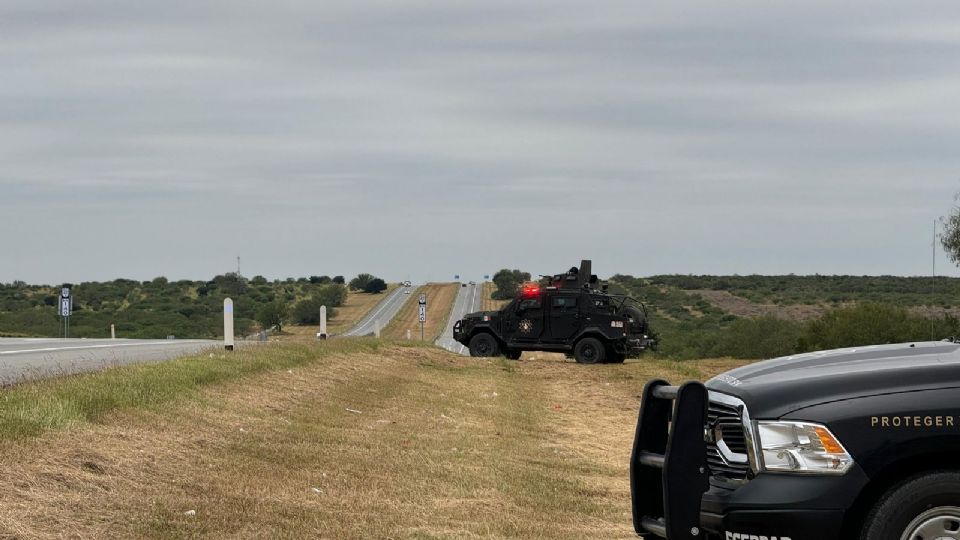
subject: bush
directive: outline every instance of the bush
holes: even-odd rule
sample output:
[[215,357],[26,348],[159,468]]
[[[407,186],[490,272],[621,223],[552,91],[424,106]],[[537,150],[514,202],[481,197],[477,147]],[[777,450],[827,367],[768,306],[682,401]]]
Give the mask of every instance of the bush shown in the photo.
[[373,278],[364,288],[364,292],[374,294],[380,293],[387,289],[387,285],[383,279],[377,278]]
[[910,314],[906,309],[885,304],[869,303],[831,311],[820,318],[807,323],[798,347],[804,350],[815,350],[938,339],[957,333],[957,320],[953,318],[931,319]]
[[739,358],[754,359],[772,358],[797,353],[802,330],[801,323],[780,319],[770,316],[765,316],[760,318],[750,319],[736,319],[725,332],[718,345],[717,356],[727,356]]
[[261,326],[265,330],[269,329],[276,326],[278,331],[282,331],[282,326],[288,314],[288,308],[286,304],[281,301],[274,301],[260,307],[256,314],[256,320]]
[[371,281],[375,278],[372,274],[362,273],[353,278],[349,283],[349,289],[355,291],[363,291]]
[[327,306],[327,316],[328,320],[336,315],[336,309],[330,305],[316,298],[310,298],[298,302],[294,307],[292,313],[292,318],[295,323],[307,325],[316,325],[320,323],[320,308],[325,305]]
[[498,288],[491,296],[493,299],[502,300],[507,300],[512,299],[517,295],[522,284],[531,279],[531,275],[527,272],[523,272],[517,269],[512,270],[506,269],[502,269],[493,276],[492,280]]

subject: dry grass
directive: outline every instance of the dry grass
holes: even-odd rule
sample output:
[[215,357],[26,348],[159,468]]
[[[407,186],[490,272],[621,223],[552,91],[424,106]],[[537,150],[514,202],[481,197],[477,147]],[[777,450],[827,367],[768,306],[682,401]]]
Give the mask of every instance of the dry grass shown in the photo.
[[508,300],[495,300],[490,297],[497,290],[497,286],[492,282],[485,282],[483,285],[481,311],[496,311],[500,309],[510,301]]
[[426,322],[424,326],[424,341],[433,342],[441,334],[461,285],[454,283],[428,283],[410,295],[404,305],[381,333],[383,338],[405,339],[408,329],[414,339],[419,341],[420,333],[420,327],[418,309],[418,302],[419,294],[427,294],[427,307]]
[[5,473],[0,480],[0,537],[142,537],[503,538],[631,538],[627,465],[640,390],[648,378],[687,379],[681,371],[698,370],[705,374],[743,362],[717,361],[691,363],[629,361],[623,365],[584,366],[550,360],[512,362],[463,358],[432,348],[388,346],[376,352],[324,352],[332,342],[310,346],[317,358],[306,364],[206,387],[198,395],[172,402],[164,408],[118,410],[91,423],[17,442],[0,443]]

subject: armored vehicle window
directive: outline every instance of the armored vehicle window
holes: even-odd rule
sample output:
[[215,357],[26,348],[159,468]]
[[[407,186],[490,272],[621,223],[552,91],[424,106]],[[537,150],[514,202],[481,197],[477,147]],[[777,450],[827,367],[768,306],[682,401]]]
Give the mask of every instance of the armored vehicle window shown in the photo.
[[612,308],[610,300],[608,297],[593,297],[592,300],[593,300],[594,308],[598,311],[603,312],[612,311]]
[[557,296],[552,299],[552,306],[555,308],[575,308],[577,304],[577,297],[571,297]]
[[518,311],[532,309],[538,309],[541,307],[541,303],[539,299],[528,299],[521,301],[518,305]]

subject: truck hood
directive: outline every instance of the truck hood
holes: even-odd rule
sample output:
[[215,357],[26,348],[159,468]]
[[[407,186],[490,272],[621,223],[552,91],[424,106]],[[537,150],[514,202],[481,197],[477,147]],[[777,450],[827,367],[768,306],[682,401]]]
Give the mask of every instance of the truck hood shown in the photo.
[[492,317],[499,315],[499,311],[477,311],[479,312],[468,313],[464,315],[463,319],[481,319],[485,316]]
[[707,382],[707,387],[711,390],[733,395],[744,401],[752,417],[773,419],[804,408],[824,403],[874,395],[914,391],[932,388],[960,387],[960,344],[948,342],[919,342],[901,344],[858,347],[815,352],[773,359],[744,366],[716,376]]

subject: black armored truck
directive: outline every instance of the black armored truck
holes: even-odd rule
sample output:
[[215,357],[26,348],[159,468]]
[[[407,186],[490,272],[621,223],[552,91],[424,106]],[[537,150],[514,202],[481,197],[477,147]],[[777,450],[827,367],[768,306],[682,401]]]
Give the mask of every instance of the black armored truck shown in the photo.
[[734,369],[703,383],[689,382],[678,387],[661,380],[649,381],[643,392],[630,467],[634,530],[646,539],[699,540],[960,540],[960,344],[947,341],[861,347],[804,354],[761,362]]
[[627,296],[610,294],[591,271],[591,261],[583,260],[579,268],[573,267],[566,273],[545,277],[541,282],[524,286],[519,295],[501,310],[470,313],[453,325],[453,338],[469,348],[472,357],[490,357],[503,355],[511,359],[519,359],[522,351],[546,351],[561,352],[581,363],[590,364],[623,362],[626,357],[637,357],[654,344],[648,326],[646,309],[641,303]]

